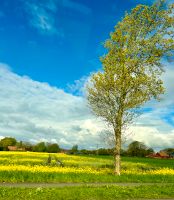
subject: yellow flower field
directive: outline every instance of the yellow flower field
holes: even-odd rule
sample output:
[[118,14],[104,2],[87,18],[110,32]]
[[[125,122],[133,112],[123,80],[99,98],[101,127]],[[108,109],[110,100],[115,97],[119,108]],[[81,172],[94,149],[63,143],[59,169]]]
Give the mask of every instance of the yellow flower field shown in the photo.
[[[113,159],[111,156],[96,156],[68,155],[60,153],[58,154],[50,154],[52,158],[52,164],[47,164],[49,153],[19,152],[0,152],[0,181],[11,182],[22,182],[26,181],[33,182],[87,182],[97,181],[102,182],[126,181],[130,182],[135,181],[154,181],[160,182],[161,178],[167,181],[174,182],[174,160],[163,160],[144,158],[122,158],[122,168],[121,173],[123,174],[119,177],[114,176],[114,172]],[[63,167],[59,166],[56,162],[55,157],[63,163]]]
[[66,167],[58,167],[40,166],[34,166],[16,165],[9,165],[5,166],[0,166],[0,171],[24,171],[34,173],[40,172],[45,173],[54,173],[52,172],[59,173],[74,173],[78,174],[79,173],[96,174],[104,174],[110,172],[110,170],[106,169],[97,170],[89,167],[82,168]]

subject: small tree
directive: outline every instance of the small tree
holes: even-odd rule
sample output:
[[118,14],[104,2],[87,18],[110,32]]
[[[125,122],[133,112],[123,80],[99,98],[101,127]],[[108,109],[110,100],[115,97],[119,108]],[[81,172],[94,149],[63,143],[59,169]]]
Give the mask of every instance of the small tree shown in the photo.
[[122,136],[124,129],[134,118],[139,107],[140,107],[146,102],[153,98],[159,100],[159,95],[164,93],[163,83],[160,77],[163,71],[163,68],[160,59],[166,55],[171,56],[174,49],[174,31],[172,28],[174,22],[173,5],[168,6],[161,0],[151,6],[139,5],[133,9],[131,13],[126,15],[122,21],[115,26],[115,30],[110,37],[105,43],[105,47],[108,49],[108,53],[102,57],[103,71],[93,74],[87,87],[87,98],[90,106],[93,112],[107,122],[110,127],[112,127],[115,139],[115,174],[120,175],[120,155]]
[[47,151],[50,153],[55,153],[60,152],[60,148],[58,144],[56,143],[52,144],[48,144]]

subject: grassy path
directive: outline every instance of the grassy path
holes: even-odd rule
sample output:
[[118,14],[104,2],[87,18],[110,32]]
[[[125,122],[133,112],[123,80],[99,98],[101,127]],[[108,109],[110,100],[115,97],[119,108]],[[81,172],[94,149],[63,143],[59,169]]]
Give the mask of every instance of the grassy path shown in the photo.
[[173,183],[0,183],[0,187],[6,187],[19,188],[23,187],[24,188],[39,188],[37,187],[46,188],[54,188],[71,187],[76,187],[87,186],[87,187],[91,186],[95,187],[112,186],[123,186],[127,187],[140,186],[164,186],[173,185]]

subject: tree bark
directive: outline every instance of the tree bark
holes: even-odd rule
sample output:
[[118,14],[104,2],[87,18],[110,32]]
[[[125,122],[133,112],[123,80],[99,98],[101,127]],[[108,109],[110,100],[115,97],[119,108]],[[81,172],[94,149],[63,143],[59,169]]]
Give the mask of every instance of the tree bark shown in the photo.
[[121,167],[120,150],[121,152],[121,131],[117,129],[115,132],[116,139],[115,150],[115,171],[114,171],[116,175],[120,175]]

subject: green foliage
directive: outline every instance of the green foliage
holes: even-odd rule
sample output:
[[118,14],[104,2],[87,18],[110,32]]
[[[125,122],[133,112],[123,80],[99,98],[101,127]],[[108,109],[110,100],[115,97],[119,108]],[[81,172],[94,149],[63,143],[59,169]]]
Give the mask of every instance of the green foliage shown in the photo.
[[130,144],[129,144],[127,152],[128,155],[130,156],[145,157],[145,156],[155,152],[153,150],[152,148],[148,148],[144,143],[136,141],[134,141]]
[[48,144],[47,148],[47,152],[51,153],[55,153],[60,152],[60,148],[58,144],[54,143],[55,144]]
[[76,154],[78,151],[78,145],[74,145],[71,150],[70,153],[72,154]]
[[25,149],[27,151],[32,151],[34,147],[33,146],[32,144],[28,142],[23,142],[22,140],[22,145]]
[[24,145],[22,141],[18,142],[17,141],[16,145],[19,149],[20,148],[24,147]]
[[34,145],[30,144],[29,142],[25,142],[21,141],[19,142],[14,138],[8,137],[3,138],[0,142],[0,151],[6,151],[8,150],[8,146],[16,146],[18,148],[25,148],[26,151],[43,152],[55,153],[60,152],[60,148],[58,144],[54,143],[55,144],[49,143],[47,144],[43,142],[39,142],[38,144]]
[[47,151],[47,147],[45,143],[46,142],[39,142],[41,143],[36,144],[33,149],[34,152],[46,152]]
[[8,146],[12,146],[16,145],[17,142],[15,138],[10,137],[6,137],[2,139],[1,139],[0,143],[0,147],[4,150],[8,150]]
[[45,142],[41,142],[39,143],[34,146],[33,147],[33,151],[36,152],[43,152],[56,153],[60,152],[60,148],[58,144],[56,143],[52,144],[50,143],[46,144]]
[[107,149],[101,148],[97,150],[96,149],[96,154],[99,155],[112,155],[113,152],[112,149]]
[[174,148],[167,148],[162,150],[162,151],[166,152],[168,154],[174,153]]
[[122,21],[115,26],[115,31],[111,33],[111,37],[105,42],[105,46],[108,50],[108,53],[101,58],[103,66],[103,71],[93,74],[90,82],[87,87],[88,93],[87,95],[88,101],[92,109],[97,116],[101,117],[114,127],[118,124],[117,120],[120,113],[122,120],[122,124],[127,124],[130,120],[134,109],[139,107],[152,98],[159,99],[159,95],[164,92],[163,83],[160,77],[163,71],[162,67],[161,58],[166,55],[171,54],[174,49],[174,41],[172,37],[174,34],[173,28],[174,18],[172,14],[173,6],[169,6],[166,10],[166,6],[163,1],[159,1],[151,6],[139,5],[133,9],[131,13],[126,15]]
[[83,149],[79,151],[81,153],[79,154],[88,155],[113,155],[114,153],[114,149],[109,149],[102,148],[94,150],[89,150]]

